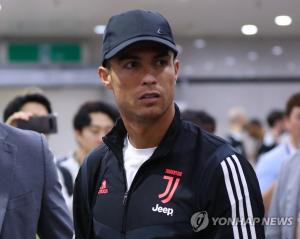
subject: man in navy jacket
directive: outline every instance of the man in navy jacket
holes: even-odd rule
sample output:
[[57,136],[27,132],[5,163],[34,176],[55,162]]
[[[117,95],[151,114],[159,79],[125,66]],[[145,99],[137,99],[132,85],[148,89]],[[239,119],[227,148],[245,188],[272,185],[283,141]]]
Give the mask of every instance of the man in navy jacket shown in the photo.
[[177,57],[177,50],[170,27],[166,19],[157,12],[139,10],[133,10],[111,17],[107,25],[103,41],[102,64],[99,70],[100,77],[105,86],[113,92],[121,117],[110,133],[103,138],[104,144],[93,151],[87,158],[80,171],[76,181],[74,195],[74,218],[76,239],[96,238],[101,239],[154,239],[163,238],[167,239],[184,238],[264,238],[264,231],[261,222],[264,212],[261,195],[255,174],[251,166],[224,141],[203,131],[193,124],[181,120],[178,108],[174,103],[174,92],[179,70],[179,61]]

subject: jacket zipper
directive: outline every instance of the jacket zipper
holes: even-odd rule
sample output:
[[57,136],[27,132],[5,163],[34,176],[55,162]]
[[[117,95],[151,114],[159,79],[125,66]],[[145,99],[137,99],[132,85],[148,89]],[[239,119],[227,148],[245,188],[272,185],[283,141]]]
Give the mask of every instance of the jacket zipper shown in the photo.
[[125,192],[123,198],[123,203],[124,209],[123,213],[122,228],[122,233],[124,234],[124,238],[125,238],[126,228],[127,220],[127,216],[128,202],[129,190],[127,180],[126,171],[124,165],[123,158],[122,160],[122,164],[123,176],[125,183],[126,187]]
[[151,164],[154,158],[151,156],[148,160],[141,165],[136,174],[135,177],[134,177],[131,185],[129,189],[128,187],[125,168],[123,163],[123,166],[124,178],[126,182],[126,187],[127,189],[125,193],[124,194],[123,201],[124,209],[123,218],[122,229],[122,233],[124,233],[124,239],[125,237],[127,221],[128,205],[128,203],[130,199],[131,191],[133,190],[134,186],[135,183],[140,176],[139,176],[144,169],[147,165]]
[[139,175],[144,168],[151,163],[155,159],[157,159],[157,157],[152,157],[153,155],[145,162],[144,162],[138,170],[134,178],[130,187],[129,189],[128,186],[126,174],[126,170],[125,169],[123,155],[118,152],[118,149],[117,149],[111,144],[105,140],[107,142],[105,142],[110,148],[114,153],[116,157],[120,160],[123,173],[123,178],[125,182],[125,192],[123,198],[123,204],[124,208],[122,224],[122,233],[124,234],[124,238],[126,238],[125,232],[126,234],[127,216],[128,206],[128,202],[130,198],[130,193],[135,183],[135,182],[139,176]]
[[126,174],[126,171],[124,165],[123,155],[118,152],[118,148],[117,150],[108,140],[104,140],[104,141],[109,147],[113,152],[117,158],[118,158],[121,163],[122,171],[123,175],[123,179],[125,182],[125,192],[123,198],[123,204],[124,208],[122,220],[122,232],[124,235],[124,239],[125,237],[126,229],[127,219],[126,221],[127,216],[128,198],[129,191],[128,186]]
[[125,237],[127,221],[128,206],[128,202],[129,202],[132,189],[134,186],[135,182],[139,176],[140,173],[146,165],[148,165],[154,159],[151,157],[145,162],[144,162],[138,170],[134,178],[130,187],[129,189],[128,186],[126,174],[126,171],[124,165],[123,159],[122,158],[122,163],[123,177],[125,181],[126,189],[126,190],[123,197],[123,204],[124,208],[122,224],[122,232],[124,235],[124,239],[126,236]]

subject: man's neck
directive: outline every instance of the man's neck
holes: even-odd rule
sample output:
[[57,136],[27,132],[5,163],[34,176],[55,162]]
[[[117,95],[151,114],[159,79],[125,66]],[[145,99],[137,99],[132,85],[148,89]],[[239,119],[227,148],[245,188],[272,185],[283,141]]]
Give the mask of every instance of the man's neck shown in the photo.
[[163,115],[158,119],[151,122],[140,122],[125,119],[124,117],[123,121],[128,133],[129,139],[131,144],[135,147],[139,149],[157,147],[166,133],[175,115],[175,108],[173,104],[170,109]]
[[295,149],[299,149],[300,147],[299,142],[300,140],[298,138],[294,137],[291,135],[290,138],[290,142],[293,146]]
[[281,132],[276,128],[272,128],[271,131],[270,131],[275,141],[277,141],[281,134]]
[[75,151],[74,153],[74,157],[75,159],[79,164],[80,165],[83,163],[84,159],[85,158],[87,154],[82,148],[78,147]]

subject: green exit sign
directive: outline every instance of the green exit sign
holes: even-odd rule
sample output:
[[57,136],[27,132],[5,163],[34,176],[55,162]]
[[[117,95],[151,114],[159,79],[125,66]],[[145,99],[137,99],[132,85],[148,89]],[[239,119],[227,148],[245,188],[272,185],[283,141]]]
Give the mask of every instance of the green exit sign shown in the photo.
[[40,57],[39,52],[39,48],[40,48],[39,44],[29,43],[12,43],[8,45],[8,60],[13,63],[16,62],[16,63],[21,62],[30,62],[34,63],[39,61]]
[[42,63],[42,61],[46,59],[50,63],[81,63],[81,46],[79,43],[57,42],[55,43],[9,43],[7,51],[7,58],[10,63]]
[[74,43],[53,43],[55,44],[50,44],[50,58],[53,63],[65,63],[69,62],[73,63],[80,62],[81,60],[81,49],[80,44]]

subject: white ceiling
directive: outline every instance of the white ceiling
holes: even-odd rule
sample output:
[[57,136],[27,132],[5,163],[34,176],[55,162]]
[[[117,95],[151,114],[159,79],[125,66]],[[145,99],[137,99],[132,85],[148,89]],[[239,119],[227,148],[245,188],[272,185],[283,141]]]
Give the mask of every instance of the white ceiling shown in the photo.
[[[54,36],[64,37],[71,36],[88,37],[93,36],[93,29],[96,24],[105,24],[111,15],[128,9],[137,8],[156,10],[160,12],[169,20],[174,32],[176,36],[193,37],[243,37],[240,32],[240,27],[244,24],[257,24],[259,33],[256,37],[262,38],[269,37],[300,37],[300,0],[146,0],[33,0],[0,0],[2,7],[0,14],[0,37],[33,36],[45,37]],[[274,24],[274,17],[281,14],[289,15],[293,18],[293,22],[291,26],[287,27],[279,27]]]

